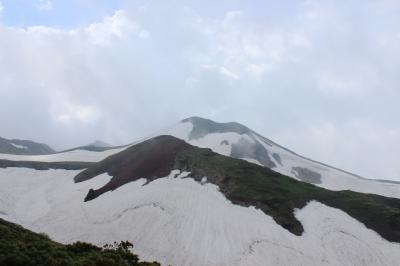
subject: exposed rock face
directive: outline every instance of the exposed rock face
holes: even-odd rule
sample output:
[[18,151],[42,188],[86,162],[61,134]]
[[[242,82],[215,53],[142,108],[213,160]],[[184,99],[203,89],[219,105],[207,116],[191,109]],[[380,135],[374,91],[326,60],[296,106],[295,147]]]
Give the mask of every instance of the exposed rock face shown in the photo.
[[297,167],[293,167],[292,169],[292,173],[299,179],[302,181],[313,184],[321,184],[321,178],[322,178],[321,174],[318,173],[311,170],[307,168]]
[[253,135],[254,132],[245,126],[235,122],[223,123],[218,123],[211,120],[198,117],[192,117],[181,121],[184,122],[189,122],[193,124],[193,128],[189,135],[189,141],[199,139],[209,134],[218,133],[236,133],[240,135],[245,135],[251,137],[253,142],[250,142],[243,137],[238,143],[230,143],[226,140],[222,140],[221,144],[226,145],[232,145],[231,152],[230,156],[236,158],[246,158],[253,159],[259,161],[263,165],[269,168],[273,168],[277,166],[271,159],[269,151],[254,138]]
[[250,129],[240,124],[235,122],[225,123],[217,123],[211,120],[198,117],[191,117],[186,119],[182,120],[182,122],[190,122],[193,124],[193,128],[189,136],[189,140],[201,138],[211,133],[215,133],[234,132],[240,134],[244,134],[252,132]]
[[240,159],[241,158],[249,158],[254,159],[258,161],[264,166],[268,167],[269,168],[273,168],[277,165],[270,159],[269,153],[263,146],[258,143],[251,143],[247,141],[245,140],[247,139],[242,139],[237,143],[232,145],[231,153],[231,157]]
[[55,152],[54,150],[47,145],[46,144],[38,143],[28,140],[9,139],[1,138],[0,136],[0,153],[20,155],[42,155],[51,154]]
[[283,166],[282,161],[279,154],[275,153],[273,153],[272,156],[275,160],[276,161],[277,161],[279,165]]

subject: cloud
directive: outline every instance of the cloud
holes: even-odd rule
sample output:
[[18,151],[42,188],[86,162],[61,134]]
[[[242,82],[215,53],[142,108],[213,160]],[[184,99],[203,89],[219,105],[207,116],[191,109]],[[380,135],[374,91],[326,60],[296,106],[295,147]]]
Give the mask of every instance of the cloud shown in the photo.
[[[114,48],[110,45],[118,43],[122,45],[132,38],[136,40],[143,40],[144,29],[135,24],[133,20],[122,11],[116,11],[113,16],[107,17],[101,22],[73,29],[63,29],[41,26],[35,26],[23,28],[0,26],[1,60],[9,63],[0,65],[0,92],[3,96],[0,100],[0,109],[2,113],[7,113],[13,114],[2,120],[6,129],[1,133],[7,136],[37,139],[49,143],[58,148],[62,148],[84,143],[91,139],[93,132],[101,132],[103,138],[107,138],[106,134],[112,134],[112,124],[115,120],[108,109],[107,101],[112,98],[111,91],[121,89],[122,83],[118,85],[118,69],[123,70],[122,62],[124,58],[119,54],[115,56],[111,54]],[[116,97],[110,108],[119,108],[119,101]],[[32,136],[25,135],[32,127],[36,128]],[[123,141],[131,139],[128,132]],[[121,141],[117,132],[115,141]],[[127,74],[128,68],[121,72]],[[119,64],[114,58],[121,59]],[[104,115],[102,109],[106,110]],[[104,125],[96,124],[102,122]],[[121,105],[126,106],[126,102]]]
[[1,118],[3,136],[36,139],[60,148],[76,146],[100,139],[117,144],[126,143],[142,137],[188,116],[199,115],[222,121],[238,121],[283,145],[309,157],[370,177],[400,180],[400,170],[396,157],[400,127],[398,120],[400,113],[398,105],[400,78],[396,70],[400,67],[400,33],[398,29],[400,5],[395,1],[357,1],[293,1],[291,7],[265,0],[257,4],[221,2],[215,9],[206,1],[196,4],[190,1],[181,1],[181,5],[149,1],[141,5],[131,3],[100,21],[70,29],[40,26],[23,28],[0,26],[0,60],[8,64],[0,64],[0,113],[7,114]]
[[45,26],[31,26],[24,28],[19,28],[11,27],[5,28],[9,31],[17,32],[31,36],[36,35],[36,40],[48,38],[49,44],[54,44],[53,40],[56,38],[65,38],[69,40],[80,40],[91,44],[104,46],[109,44],[115,40],[126,38],[133,34],[140,38],[148,38],[150,34],[144,29],[143,29],[122,10],[118,10],[111,16],[106,16],[102,22],[90,24],[87,26],[71,29],[63,29]]
[[121,39],[127,37],[130,33],[134,32],[138,33],[138,37],[145,38],[149,35],[145,30],[141,29],[139,25],[129,18],[125,11],[121,10],[117,10],[113,16],[105,17],[103,22],[99,23],[90,24],[88,27],[84,28],[85,33],[88,34],[92,41],[96,44],[104,45],[109,44],[112,38],[119,38]]
[[76,124],[85,126],[86,125],[95,124],[100,117],[101,116],[100,111],[96,106],[89,104],[81,104],[75,103],[70,101],[69,97],[61,91],[56,91],[49,109],[51,115],[54,122],[56,123],[68,125],[69,124]]
[[2,14],[4,9],[4,6],[0,0],[0,18]]
[[38,0],[36,4],[36,8],[41,11],[49,11],[53,9],[53,4],[51,0]]

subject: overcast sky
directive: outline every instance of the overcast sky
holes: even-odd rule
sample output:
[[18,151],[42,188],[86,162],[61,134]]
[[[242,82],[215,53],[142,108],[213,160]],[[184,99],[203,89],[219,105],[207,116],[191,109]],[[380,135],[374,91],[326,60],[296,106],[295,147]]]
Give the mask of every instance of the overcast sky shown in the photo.
[[201,116],[222,122],[236,121],[301,154],[368,177],[400,180],[400,0],[352,1],[267,1],[162,1],[28,0],[0,0],[0,137],[30,139],[47,143],[57,149],[81,145],[100,139],[115,144],[127,143],[193,115]]

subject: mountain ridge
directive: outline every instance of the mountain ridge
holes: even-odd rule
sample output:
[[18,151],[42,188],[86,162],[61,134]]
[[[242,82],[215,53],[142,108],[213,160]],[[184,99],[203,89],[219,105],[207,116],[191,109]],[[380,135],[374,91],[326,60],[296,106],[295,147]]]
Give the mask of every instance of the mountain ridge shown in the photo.
[[55,152],[51,147],[46,144],[36,142],[29,140],[12,139],[8,139],[0,137],[0,153],[8,154],[23,155],[42,155],[51,154]]
[[[213,128],[214,127],[218,127],[225,128],[224,132],[229,132],[229,129],[238,128],[241,129],[233,132],[240,134],[253,133],[264,140],[271,145],[274,145],[289,152],[294,155],[299,157],[330,168],[334,169],[361,179],[380,182],[387,183],[385,182],[400,184],[400,181],[391,180],[383,179],[378,179],[366,178],[359,175],[332,165],[333,164],[321,162],[317,160],[304,156],[269,139],[257,132],[238,122],[233,121],[229,122],[216,122],[210,119],[205,118],[197,116],[192,116],[181,120],[184,123],[189,122],[193,123],[195,127],[201,124],[214,124]],[[215,133],[218,131],[210,131],[206,133]]]
[[293,215],[295,208],[303,208],[309,201],[316,200],[329,206],[339,208],[377,232],[383,237],[390,241],[400,242],[400,199],[393,199],[376,195],[359,193],[351,191],[331,191],[298,181],[263,167],[241,160],[221,155],[213,152],[209,149],[194,147],[183,141],[171,136],[165,135],[156,137],[130,147],[122,152],[113,155],[81,172],[74,178],[75,182],[83,182],[104,173],[108,174],[112,177],[108,183],[96,190],[90,189],[84,200],[89,201],[94,200],[103,193],[113,191],[119,187],[142,178],[146,179],[148,183],[165,176],[175,169],[189,173],[192,178],[199,182],[206,176],[208,182],[217,185],[225,196],[234,203],[246,206],[254,206],[261,209],[264,213],[273,217],[276,222],[289,231],[296,235],[301,235],[303,231],[301,223]]

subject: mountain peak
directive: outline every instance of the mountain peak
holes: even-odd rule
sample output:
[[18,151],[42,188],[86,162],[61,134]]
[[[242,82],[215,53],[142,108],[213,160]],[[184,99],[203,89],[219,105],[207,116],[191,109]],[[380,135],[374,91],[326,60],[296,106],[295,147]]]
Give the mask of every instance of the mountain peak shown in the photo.
[[209,119],[194,116],[186,119],[182,120],[183,123],[188,122],[193,123],[193,128],[189,135],[189,139],[198,139],[203,137],[208,134],[213,133],[221,133],[232,132],[240,134],[246,134],[252,132],[250,129],[240,123],[234,122],[219,123]]
[[97,140],[87,145],[88,146],[103,148],[108,148],[112,146],[111,144],[110,146],[110,144],[100,140]]

